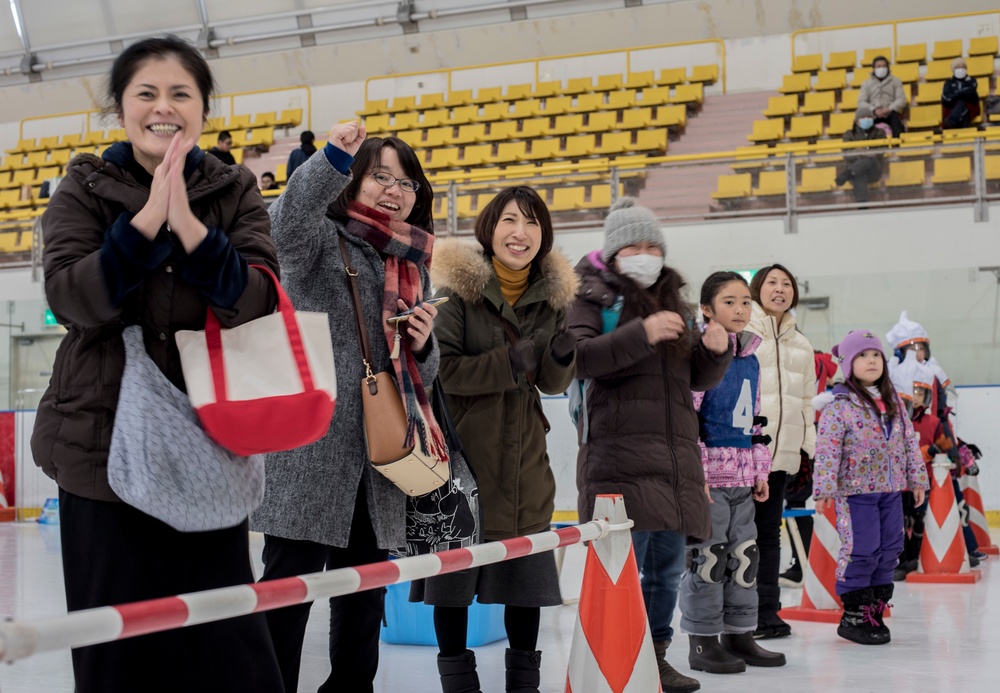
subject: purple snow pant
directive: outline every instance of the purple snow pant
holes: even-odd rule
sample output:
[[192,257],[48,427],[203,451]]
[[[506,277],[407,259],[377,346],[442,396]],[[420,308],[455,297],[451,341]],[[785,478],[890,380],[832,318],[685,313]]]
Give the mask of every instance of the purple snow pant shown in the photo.
[[838,596],[859,589],[892,583],[893,571],[898,562],[898,557],[903,545],[904,535],[903,511],[900,492],[886,493],[867,493],[834,499],[838,532],[841,542],[836,574],[836,592]]

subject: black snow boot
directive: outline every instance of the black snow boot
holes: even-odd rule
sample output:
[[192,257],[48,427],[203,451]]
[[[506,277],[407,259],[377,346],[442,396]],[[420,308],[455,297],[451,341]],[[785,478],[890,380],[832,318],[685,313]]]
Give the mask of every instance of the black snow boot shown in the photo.
[[505,656],[506,674],[506,693],[539,693],[541,651],[526,651],[507,648]]
[[879,632],[873,604],[873,591],[870,587],[849,592],[840,596],[845,610],[837,631],[838,635],[848,640],[865,645],[880,645],[888,642],[888,635]]
[[671,641],[653,641],[660,681],[664,693],[692,693],[700,689],[699,681],[691,677],[685,676],[672,667],[666,660],[665,653]]
[[480,684],[476,669],[476,663],[474,651],[466,650],[462,655],[445,657],[439,654],[437,660],[442,689],[443,693],[481,693]]
[[878,624],[878,632],[885,637],[886,643],[891,640],[890,630],[886,625],[884,619],[885,611],[891,606],[890,601],[894,592],[894,584],[889,584],[874,586],[872,589],[874,616]]
[[717,674],[740,673],[746,671],[746,663],[741,659],[730,654],[721,646],[718,636],[705,636],[689,635],[690,648],[689,653],[689,665],[692,669]]
[[785,654],[766,650],[757,645],[753,636],[753,631],[739,634],[724,634],[720,636],[720,643],[723,649],[732,655],[741,659],[749,666],[768,667],[777,667],[786,665]]

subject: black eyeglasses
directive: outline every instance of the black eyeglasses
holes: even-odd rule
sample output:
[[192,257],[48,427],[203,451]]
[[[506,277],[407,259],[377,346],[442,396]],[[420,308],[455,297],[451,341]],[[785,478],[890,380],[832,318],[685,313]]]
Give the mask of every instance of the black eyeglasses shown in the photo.
[[402,191],[411,193],[415,193],[420,187],[420,183],[414,179],[406,178],[399,179],[385,172],[375,172],[370,174],[377,182],[384,187],[389,188],[398,183]]

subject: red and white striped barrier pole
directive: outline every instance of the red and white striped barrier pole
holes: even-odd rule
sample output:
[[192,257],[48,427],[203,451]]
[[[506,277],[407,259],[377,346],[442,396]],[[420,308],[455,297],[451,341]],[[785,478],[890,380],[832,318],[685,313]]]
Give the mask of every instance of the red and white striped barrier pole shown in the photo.
[[606,537],[611,531],[628,531],[628,525],[613,525],[605,520],[596,520],[576,526],[432,554],[245,585],[235,586],[115,606],[100,607],[36,621],[0,623],[0,662],[12,662],[42,652],[75,648],[250,614],[381,587],[399,582],[430,577],[552,550],[557,548]]
[[1000,555],[1000,549],[993,543],[985,513],[983,500],[977,476],[971,476],[964,473],[959,479],[959,485],[969,510],[969,521],[979,546],[979,550],[990,555]]

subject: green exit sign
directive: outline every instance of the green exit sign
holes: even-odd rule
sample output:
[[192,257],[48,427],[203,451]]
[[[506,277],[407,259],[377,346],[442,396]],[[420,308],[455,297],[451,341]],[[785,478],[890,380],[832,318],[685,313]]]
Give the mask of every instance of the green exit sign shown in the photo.
[[54,327],[59,325],[59,324],[53,312],[49,309],[45,309],[43,322],[44,326],[49,327]]

